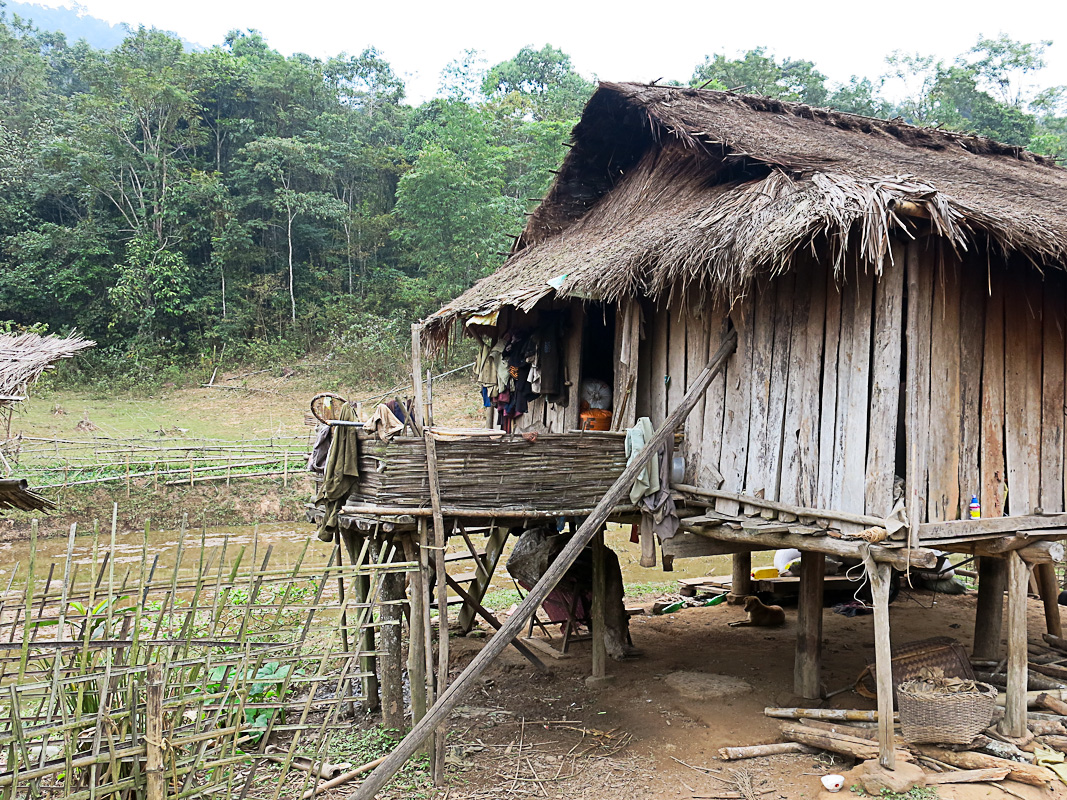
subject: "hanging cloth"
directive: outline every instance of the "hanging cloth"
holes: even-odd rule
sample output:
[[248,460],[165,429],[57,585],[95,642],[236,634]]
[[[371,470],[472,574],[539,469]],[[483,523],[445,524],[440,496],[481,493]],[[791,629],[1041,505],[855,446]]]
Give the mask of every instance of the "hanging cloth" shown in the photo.
[[[661,541],[673,537],[680,526],[675,504],[670,495],[670,480],[671,452],[668,444],[664,444],[638,475],[630,492],[631,502],[638,506],[642,515],[642,527],[653,530]],[[628,464],[646,447],[654,433],[650,419],[642,416],[634,426],[627,431],[625,445]]]
[[[358,479],[359,473],[359,455],[358,428],[346,426],[340,426],[332,428],[332,440],[326,460],[324,480],[315,499],[315,505],[324,511],[318,530],[318,538],[325,542],[333,542],[338,528],[338,519],[340,510]],[[354,422],[356,418],[351,406],[344,403],[338,415],[338,420]]]

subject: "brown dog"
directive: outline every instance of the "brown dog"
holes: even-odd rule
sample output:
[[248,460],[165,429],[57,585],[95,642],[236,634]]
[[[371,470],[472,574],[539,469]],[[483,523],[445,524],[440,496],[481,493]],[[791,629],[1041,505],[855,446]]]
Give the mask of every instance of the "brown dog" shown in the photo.
[[749,618],[745,621],[735,621],[727,624],[733,627],[747,626],[764,627],[777,627],[785,624],[785,613],[781,606],[774,605],[768,606],[761,602],[757,596],[747,596],[744,601],[744,608]]

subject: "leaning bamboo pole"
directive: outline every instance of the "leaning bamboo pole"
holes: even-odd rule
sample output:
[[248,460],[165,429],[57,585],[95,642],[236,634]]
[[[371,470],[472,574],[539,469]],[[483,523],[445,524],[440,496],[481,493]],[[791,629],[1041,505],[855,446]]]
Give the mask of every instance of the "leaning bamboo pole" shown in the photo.
[[527,597],[455,681],[441,695],[420,723],[413,728],[381,765],[371,773],[354,795],[351,800],[371,800],[417,750],[427,736],[441,725],[481,674],[525,627],[530,618],[604,523],[617,503],[627,494],[639,473],[674,433],[702,397],[713,380],[725,367],[728,358],[736,349],[737,335],[735,330],[730,330],[718,350],[696,379],[679,404],[613,484]]

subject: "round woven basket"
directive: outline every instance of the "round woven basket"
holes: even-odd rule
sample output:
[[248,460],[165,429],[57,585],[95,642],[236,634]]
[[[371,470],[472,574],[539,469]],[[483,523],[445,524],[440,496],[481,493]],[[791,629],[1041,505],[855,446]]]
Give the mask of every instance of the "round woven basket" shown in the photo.
[[918,679],[901,683],[896,689],[903,740],[913,743],[969,744],[992,723],[998,690],[990,684],[975,681],[973,691],[952,691],[939,687],[926,680]]

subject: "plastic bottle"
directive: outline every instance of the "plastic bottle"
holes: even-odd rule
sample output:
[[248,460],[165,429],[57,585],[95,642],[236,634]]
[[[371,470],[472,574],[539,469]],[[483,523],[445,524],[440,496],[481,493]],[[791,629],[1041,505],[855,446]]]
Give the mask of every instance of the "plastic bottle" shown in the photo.
[[976,495],[973,494],[969,505],[969,514],[970,518],[975,519],[981,518],[981,507]]

